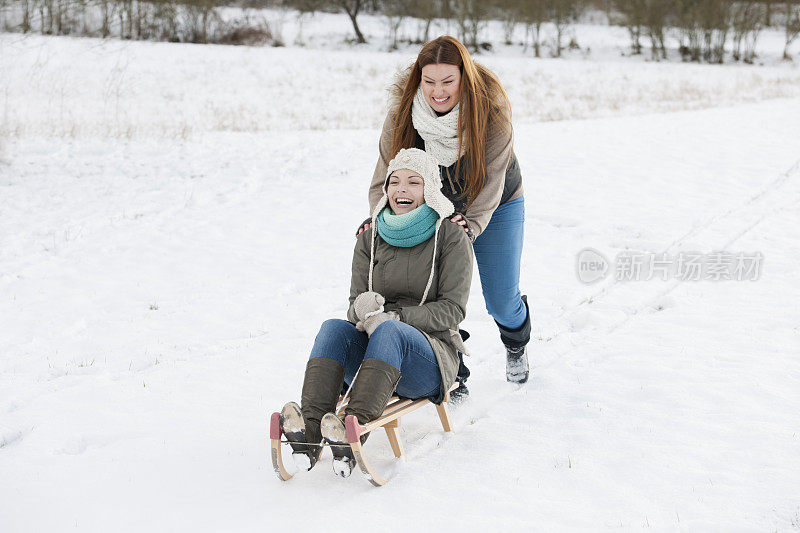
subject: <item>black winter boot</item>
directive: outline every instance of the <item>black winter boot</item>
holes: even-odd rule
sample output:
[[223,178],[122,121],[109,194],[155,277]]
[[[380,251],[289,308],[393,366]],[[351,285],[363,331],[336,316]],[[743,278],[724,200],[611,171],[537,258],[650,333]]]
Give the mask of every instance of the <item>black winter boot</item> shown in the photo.
[[[283,408],[281,417],[283,430],[293,449],[293,455],[299,466],[306,462],[307,469],[311,469],[319,458],[322,448],[318,445],[322,440],[320,422],[324,414],[335,409],[344,378],[344,367],[334,360],[322,357],[310,359],[307,363],[301,397],[301,407],[292,401]],[[308,456],[307,463],[303,456]],[[305,443],[313,445],[308,447]]]
[[507,350],[506,371],[507,381],[521,384],[527,382],[529,375],[529,366],[526,346],[530,339],[531,325],[530,312],[527,301],[527,296],[523,294],[522,299],[525,305],[527,314],[524,324],[518,328],[513,330],[505,328],[498,323],[501,339]]
[[[459,359],[459,366],[456,378],[457,388],[450,392],[449,400],[451,404],[456,405],[465,401],[469,396],[469,390],[466,385],[466,382],[470,375],[470,371],[464,363],[464,354],[459,351],[458,353]],[[465,330],[459,329],[459,333],[464,343],[471,335]]]
[[[400,371],[391,365],[381,360],[370,358],[363,361],[356,377],[344,415],[354,415],[360,424],[366,424],[376,419],[381,415],[391,396],[400,378]],[[332,413],[328,413],[323,417],[321,428],[322,434],[326,441],[330,443],[334,458],[333,471],[343,477],[349,476],[355,465],[355,459],[351,449],[347,442],[344,425],[339,417]],[[366,441],[368,434],[362,436],[362,443]]]

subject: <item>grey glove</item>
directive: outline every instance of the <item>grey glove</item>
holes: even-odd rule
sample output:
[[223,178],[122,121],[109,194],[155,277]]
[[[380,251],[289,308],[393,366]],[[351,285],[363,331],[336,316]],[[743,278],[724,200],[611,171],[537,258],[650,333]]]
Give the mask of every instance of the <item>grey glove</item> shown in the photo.
[[383,312],[385,300],[383,296],[376,292],[372,291],[368,291],[362,293],[357,296],[353,304],[355,313],[358,319],[356,326],[359,331],[364,331],[363,323],[369,317]]
[[399,314],[395,311],[390,311],[388,312],[381,312],[377,314],[369,316],[365,321],[358,323],[363,325],[363,329],[369,337],[381,323],[390,320],[400,320]]

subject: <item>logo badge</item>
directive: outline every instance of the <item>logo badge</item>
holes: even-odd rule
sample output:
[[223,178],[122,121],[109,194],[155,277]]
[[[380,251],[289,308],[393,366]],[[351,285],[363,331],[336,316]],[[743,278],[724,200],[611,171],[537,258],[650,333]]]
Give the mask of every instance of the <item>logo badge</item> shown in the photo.
[[578,253],[576,260],[576,274],[579,280],[586,284],[592,284],[606,277],[609,271],[609,262],[605,256],[600,252],[591,248],[585,248]]

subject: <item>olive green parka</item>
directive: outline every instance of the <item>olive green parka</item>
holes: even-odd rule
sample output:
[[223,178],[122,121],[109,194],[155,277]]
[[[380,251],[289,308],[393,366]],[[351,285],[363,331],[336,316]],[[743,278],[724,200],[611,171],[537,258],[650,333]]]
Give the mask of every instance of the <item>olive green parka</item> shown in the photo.
[[[437,239],[431,238],[415,246],[407,248],[392,246],[376,234],[373,273],[373,290],[385,298],[384,311],[398,311],[401,320],[422,332],[428,339],[436,356],[442,379],[440,394],[431,400],[439,404],[455,380],[459,365],[458,350],[465,351],[457,328],[465,317],[472,276],[473,255],[472,246],[464,230],[448,220],[442,220]],[[358,295],[368,290],[370,252],[373,227],[359,234],[353,255],[351,284],[347,320],[354,324],[358,321],[353,304]],[[431,272],[435,240],[437,245],[434,277],[426,302],[419,306]]]

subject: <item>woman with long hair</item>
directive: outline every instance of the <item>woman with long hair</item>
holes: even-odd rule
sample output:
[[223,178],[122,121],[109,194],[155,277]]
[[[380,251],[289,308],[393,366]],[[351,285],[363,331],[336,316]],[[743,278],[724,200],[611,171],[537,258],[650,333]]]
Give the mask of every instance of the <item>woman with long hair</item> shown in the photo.
[[[416,147],[436,157],[442,172],[444,195],[454,203],[457,214],[449,220],[463,228],[472,242],[487,310],[497,323],[506,352],[506,377],[509,382],[525,383],[529,374],[526,346],[530,339],[531,319],[526,296],[521,295],[519,288],[520,265],[523,241],[524,201],[520,168],[513,150],[510,102],[498,78],[488,69],[474,62],[465,46],[452,36],[442,36],[425,44],[414,63],[399,75],[391,89],[390,109],[383,126],[379,147],[379,156],[369,192],[370,213],[381,196],[388,163],[401,149]],[[453,395],[455,399],[469,394],[464,383],[469,373],[462,361],[458,379],[460,385]],[[368,221],[358,231],[371,227]]]

